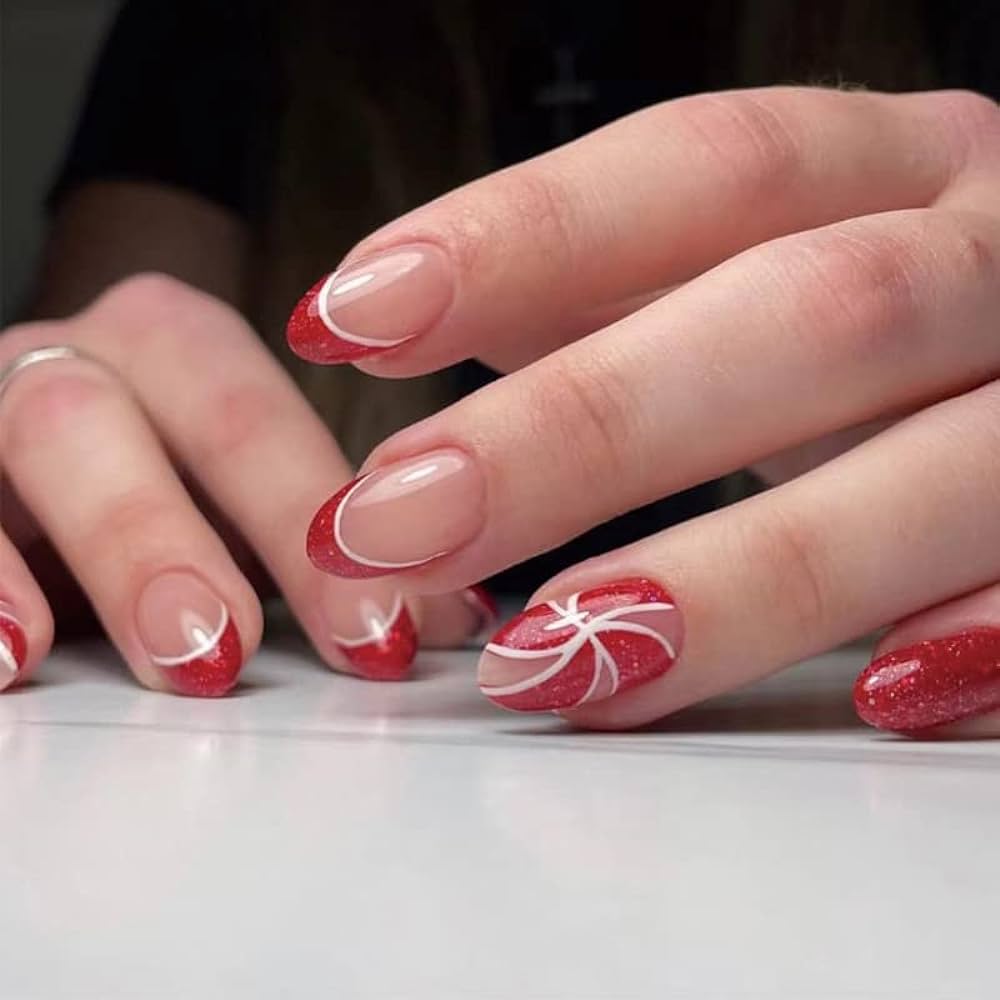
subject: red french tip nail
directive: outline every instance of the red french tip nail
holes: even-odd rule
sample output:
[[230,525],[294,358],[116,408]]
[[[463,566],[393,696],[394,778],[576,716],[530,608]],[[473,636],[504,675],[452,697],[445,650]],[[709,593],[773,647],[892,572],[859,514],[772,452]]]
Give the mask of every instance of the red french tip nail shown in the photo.
[[487,645],[480,663],[480,687],[484,694],[502,707],[518,711],[544,711],[570,708],[601,699],[648,682],[664,674],[675,662],[683,636],[682,619],[669,594],[657,584],[645,578],[619,581],[573,595],[564,601],[550,601],[531,607],[503,627]]
[[4,690],[17,681],[26,661],[27,653],[27,645],[25,633],[19,621],[10,611],[0,607],[0,690]]
[[938,639],[924,641],[887,653],[871,662],[858,678],[854,687],[855,708],[862,720],[877,728],[899,732],[917,732],[1000,709],[1000,628],[976,628]]
[[180,695],[196,697],[221,697],[230,692],[236,684],[243,664],[242,645],[238,630],[227,612],[225,622],[217,637],[210,637],[204,649],[200,649],[186,656],[169,659],[162,657],[151,657],[172,691]]
[[400,595],[385,621],[373,621],[368,635],[356,638],[332,635],[332,641],[358,674],[368,679],[390,681],[403,679],[408,673],[416,654],[418,643],[416,630],[411,617]]
[[307,292],[294,309],[288,322],[286,332],[288,344],[294,353],[305,360],[320,364],[332,364],[349,363],[386,350],[388,345],[373,346],[348,340],[344,331],[339,331],[333,322],[327,306],[330,286],[336,275],[328,275]]
[[354,553],[349,555],[343,543],[339,527],[339,513],[344,504],[367,477],[363,476],[349,482],[320,507],[309,526],[306,543],[308,557],[317,568],[335,576],[358,579],[373,578],[391,574],[401,567],[366,560]]

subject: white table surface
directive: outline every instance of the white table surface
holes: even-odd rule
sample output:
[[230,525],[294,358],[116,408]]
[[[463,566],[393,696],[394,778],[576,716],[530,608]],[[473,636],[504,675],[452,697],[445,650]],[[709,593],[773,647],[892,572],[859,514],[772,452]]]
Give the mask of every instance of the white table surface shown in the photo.
[[552,718],[501,714],[475,692],[472,653],[422,654],[420,680],[394,685],[369,684],[329,674],[292,640],[267,649],[248,667],[246,688],[228,701],[202,702],[149,694],[132,685],[100,645],[62,651],[44,668],[43,682],[0,699],[0,998],[38,998],[485,998],[490,1000],[684,998],[692,1000],[914,998],[970,1000],[1000,996],[1000,742],[907,743],[856,725],[847,692],[864,653],[845,650],[742,693],[684,713],[651,732],[606,736],[574,733]]

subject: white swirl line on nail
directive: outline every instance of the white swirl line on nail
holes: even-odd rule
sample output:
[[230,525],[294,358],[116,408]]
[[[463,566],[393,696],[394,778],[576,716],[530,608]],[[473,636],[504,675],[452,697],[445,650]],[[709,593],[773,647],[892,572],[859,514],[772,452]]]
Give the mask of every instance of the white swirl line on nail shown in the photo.
[[577,704],[581,704],[590,698],[596,690],[602,674],[607,671],[612,686],[609,696],[617,691],[620,681],[617,663],[597,636],[601,632],[627,632],[653,639],[661,645],[672,660],[676,658],[675,650],[667,638],[653,629],[635,622],[617,621],[622,616],[649,612],[673,610],[675,605],[664,602],[650,602],[618,608],[592,616],[578,609],[579,593],[570,596],[565,609],[554,601],[545,602],[561,617],[544,627],[545,631],[573,626],[577,631],[563,643],[544,650],[523,650],[492,643],[486,644],[485,651],[510,659],[540,659],[558,655],[557,661],[545,669],[520,681],[505,686],[482,686],[483,693],[491,697],[502,697],[521,693],[546,682],[563,671],[585,644],[590,643],[594,653],[594,675],[587,691]]
[[397,623],[403,611],[403,602],[402,595],[397,593],[395,600],[385,623],[381,623],[372,620],[370,632],[361,638],[346,638],[334,633],[330,633],[332,640],[341,647],[350,648],[356,648],[367,645],[372,642],[381,641],[390,633]]
[[344,496],[336,508],[333,519],[333,534],[335,543],[348,558],[361,565],[373,568],[394,570],[418,567],[448,553],[447,550],[442,551],[421,559],[408,562],[391,562],[369,559],[360,555],[351,549],[343,540],[341,524],[344,510],[353,495],[374,473],[369,473],[358,480],[354,485]]
[[317,311],[322,322],[336,337],[359,346],[378,348],[389,348],[403,343],[411,339],[416,334],[410,334],[394,340],[380,340],[349,333],[339,326],[330,315],[328,301],[331,290],[340,275],[340,271],[334,271],[326,280],[317,297]]
[[181,656],[163,657],[150,654],[150,660],[156,665],[163,668],[172,668],[185,665],[205,656],[213,650],[218,644],[229,623],[229,614],[227,609],[223,606],[221,623],[213,632],[205,636],[194,650]]

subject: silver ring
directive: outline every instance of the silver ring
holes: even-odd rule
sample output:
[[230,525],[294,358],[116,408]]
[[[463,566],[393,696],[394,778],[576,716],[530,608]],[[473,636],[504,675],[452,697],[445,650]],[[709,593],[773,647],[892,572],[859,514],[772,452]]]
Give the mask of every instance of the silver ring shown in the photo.
[[28,367],[45,362],[63,360],[79,360],[91,362],[106,367],[102,361],[70,345],[54,345],[28,351],[16,357],[0,370],[0,401],[16,375]]

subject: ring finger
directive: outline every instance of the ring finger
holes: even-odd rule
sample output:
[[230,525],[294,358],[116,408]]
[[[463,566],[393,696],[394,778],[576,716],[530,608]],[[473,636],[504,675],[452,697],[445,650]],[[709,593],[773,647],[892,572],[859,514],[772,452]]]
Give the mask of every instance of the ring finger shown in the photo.
[[[985,586],[1000,577],[1000,541],[995,530],[995,498],[1000,487],[1000,466],[995,459],[1000,410],[1000,383],[994,383],[926,409],[831,462],[787,484],[575,568],[543,587],[530,610],[500,631],[484,653],[479,676],[486,693],[501,705],[522,710],[560,710],[579,724],[604,728],[633,727],[753,680],[921,609]],[[992,691],[1000,709],[1000,683]]]
[[108,633],[138,677],[148,686],[183,694],[207,696],[223,695],[234,685],[244,661],[257,644],[261,627],[258,601],[220,540],[193,504],[139,408],[112,374],[88,359],[62,359],[31,366],[13,376],[0,400],[4,432],[2,463],[12,482],[89,596]]

